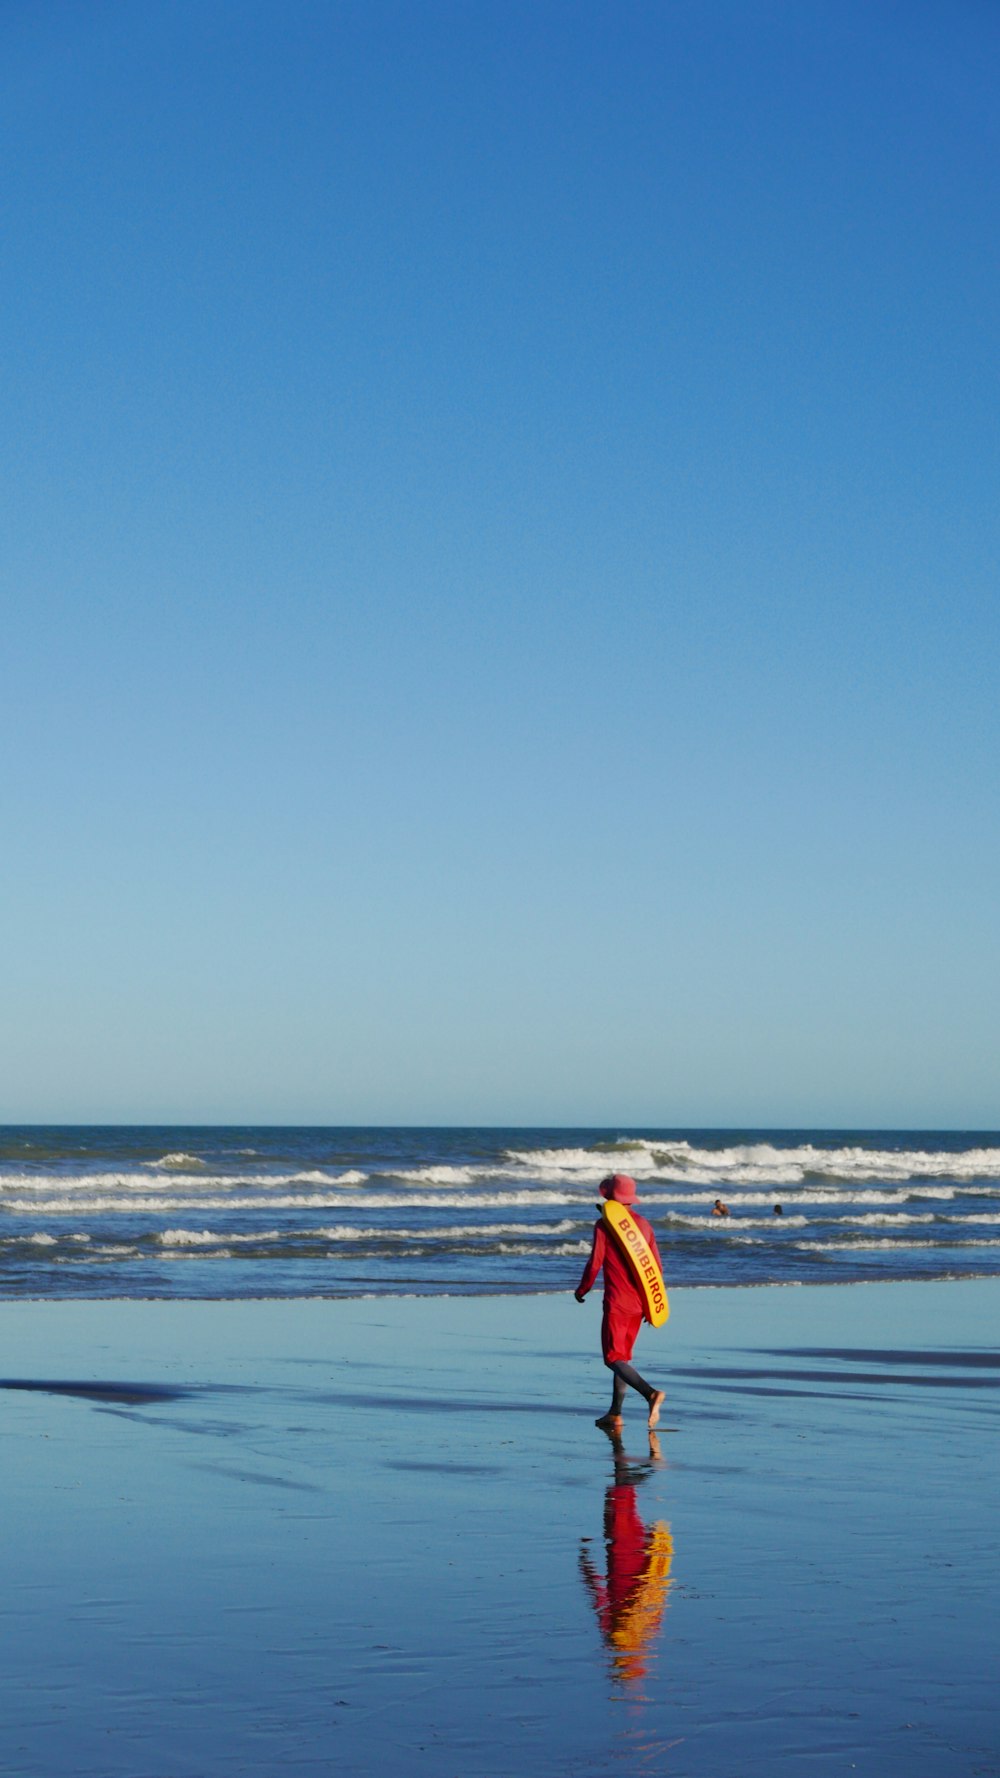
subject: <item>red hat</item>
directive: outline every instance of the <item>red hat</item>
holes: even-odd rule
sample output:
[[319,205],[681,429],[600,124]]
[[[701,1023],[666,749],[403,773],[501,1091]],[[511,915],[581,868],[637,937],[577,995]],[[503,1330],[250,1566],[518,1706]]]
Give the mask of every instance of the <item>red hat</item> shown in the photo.
[[602,1182],[599,1189],[603,1197],[625,1204],[630,1204],[634,1202],[637,1196],[637,1190],[635,1182],[631,1177],[617,1173],[606,1177]]

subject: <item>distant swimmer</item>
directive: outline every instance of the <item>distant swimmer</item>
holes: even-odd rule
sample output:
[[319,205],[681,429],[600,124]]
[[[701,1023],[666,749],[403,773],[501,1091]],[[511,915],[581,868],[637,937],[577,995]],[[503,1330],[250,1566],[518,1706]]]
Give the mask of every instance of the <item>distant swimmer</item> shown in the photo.
[[[601,1337],[604,1362],[614,1375],[612,1403],[609,1410],[595,1424],[612,1433],[621,1431],[623,1406],[628,1385],[642,1395],[648,1404],[648,1427],[656,1427],[665,1395],[646,1381],[630,1363],[635,1343],[644,1318],[643,1302],[627,1261],[602,1217],[595,1225],[591,1252],[574,1296],[581,1304],[604,1268],[604,1299]],[[636,1189],[634,1180],[620,1173],[606,1177],[600,1185],[601,1197],[630,1207],[631,1216],[659,1267],[661,1263],[653,1229],[634,1208]]]
[[783,1208],[780,1203],[773,1206],[773,1214],[777,1216],[783,1215]]
[[726,1217],[730,1215],[730,1208],[720,1198],[716,1198],[711,1212],[713,1216],[722,1217]]

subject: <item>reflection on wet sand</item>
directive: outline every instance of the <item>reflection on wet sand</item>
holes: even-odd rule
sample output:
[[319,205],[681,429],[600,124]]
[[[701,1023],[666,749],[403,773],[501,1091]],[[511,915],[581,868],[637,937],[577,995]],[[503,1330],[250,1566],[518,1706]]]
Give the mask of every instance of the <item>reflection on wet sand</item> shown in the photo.
[[659,1630],[667,1601],[674,1546],[669,1525],[661,1520],[648,1527],[640,1516],[636,1501],[636,1487],[663,1463],[657,1434],[649,1432],[649,1456],[641,1459],[627,1456],[620,1433],[608,1433],[614,1452],[614,1481],[606,1488],[604,1506],[604,1531],[606,1550],[606,1575],[600,1575],[590,1555],[590,1539],[581,1540],[580,1565],[611,1660],[612,1677],[626,1687],[636,1687],[646,1674],[649,1649]]

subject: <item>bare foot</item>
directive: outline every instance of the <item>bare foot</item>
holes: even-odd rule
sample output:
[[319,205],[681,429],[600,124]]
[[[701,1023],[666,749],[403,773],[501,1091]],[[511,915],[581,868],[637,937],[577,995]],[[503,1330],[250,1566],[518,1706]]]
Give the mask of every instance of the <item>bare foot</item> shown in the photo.
[[665,1393],[657,1391],[653,1395],[649,1403],[648,1427],[651,1431],[658,1424],[661,1408],[665,1398]]
[[602,1430],[615,1433],[621,1432],[623,1425],[623,1417],[614,1415],[609,1412],[595,1420],[595,1425]]

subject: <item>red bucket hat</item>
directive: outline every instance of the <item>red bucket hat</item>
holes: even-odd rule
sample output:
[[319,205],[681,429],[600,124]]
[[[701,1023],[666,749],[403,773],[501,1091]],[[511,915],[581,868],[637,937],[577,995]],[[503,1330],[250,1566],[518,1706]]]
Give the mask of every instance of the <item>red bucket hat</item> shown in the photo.
[[625,1204],[630,1204],[634,1202],[637,1196],[637,1188],[634,1180],[629,1176],[616,1173],[605,1178],[600,1185],[600,1192],[603,1197]]

